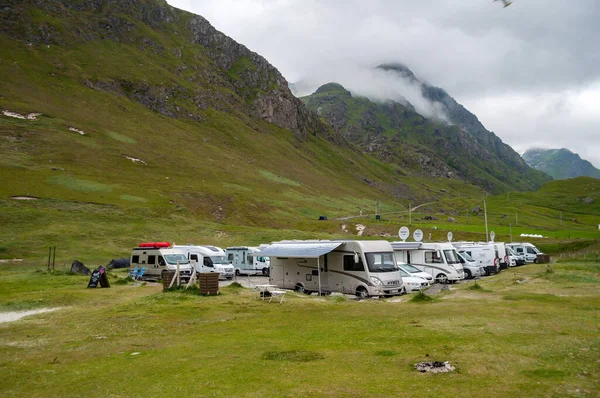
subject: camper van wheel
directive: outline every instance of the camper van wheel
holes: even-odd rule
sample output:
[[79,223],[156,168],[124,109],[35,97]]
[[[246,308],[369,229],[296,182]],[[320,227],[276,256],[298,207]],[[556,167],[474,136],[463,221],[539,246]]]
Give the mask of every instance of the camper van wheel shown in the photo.
[[269,276],[269,268],[264,267],[262,270],[263,277],[264,276]]
[[299,283],[297,285],[296,283],[294,290],[299,293],[306,293],[306,291],[303,285]]
[[466,268],[464,271],[465,275],[465,279],[470,279],[472,278],[472,274],[471,274],[470,270],[466,270]]
[[240,270],[238,269],[235,270],[235,275],[238,276],[240,276]]
[[369,298],[368,290],[361,286],[356,289],[356,293],[355,294],[358,298],[363,299]]
[[442,284],[447,284],[448,282],[448,277],[444,274],[438,274],[436,279],[437,279],[438,282]]

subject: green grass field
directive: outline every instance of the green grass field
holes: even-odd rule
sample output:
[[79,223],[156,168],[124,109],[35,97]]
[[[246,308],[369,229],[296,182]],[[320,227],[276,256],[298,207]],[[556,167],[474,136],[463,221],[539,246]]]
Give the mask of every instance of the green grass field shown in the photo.
[[[220,296],[206,297],[175,292],[161,293],[161,287],[116,284],[124,271],[110,271],[111,289],[86,289],[88,277],[68,275],[61,269],[50,275],[42,268],[26,263],[0,264],[0,311],[60,307],[56,312],[40,314],[14,322],[0,324],[0,396],[24,396],[248,396],[374,397],[391,396],[491,396],[596,397],[600,392],[600,264],[596,262],[567,262],[552,265],[549,273],[545,265],[531,265],[510,270],[481,281],[460,284],[434,297],[432,302],[410,302],[411,296],[402,296],[400,301],[387,299],[362,302],[336,297],[321,298],[288,293],[283,304],[263,302],[251,289],[224,287]],[[453,374],[422,375],[411,368],[415,363],[429,360],[449,361],[458,368]]]

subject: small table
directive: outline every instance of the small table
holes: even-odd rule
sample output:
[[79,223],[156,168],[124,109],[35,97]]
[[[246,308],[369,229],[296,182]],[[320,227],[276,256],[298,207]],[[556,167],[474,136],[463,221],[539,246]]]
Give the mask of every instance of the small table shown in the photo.
[[278,287],[276,286],[278,285],[266,284],[264,285],[256,285],[256,287],[258,290],[259,297],[261,297],[264,301],[265,295],[266,297],[266,292],[269,292],[269,295],[271,295],[270,289]]

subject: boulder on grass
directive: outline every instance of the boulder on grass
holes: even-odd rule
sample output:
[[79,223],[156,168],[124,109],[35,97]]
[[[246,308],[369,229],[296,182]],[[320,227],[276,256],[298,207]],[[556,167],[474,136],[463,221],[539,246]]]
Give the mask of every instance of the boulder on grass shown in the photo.
[[91,273],[90,269],[86,267],[83,263],[77,260],[74,260],[71,267],[71,272],[73,273],[77,273],[85,275],[90,275]]

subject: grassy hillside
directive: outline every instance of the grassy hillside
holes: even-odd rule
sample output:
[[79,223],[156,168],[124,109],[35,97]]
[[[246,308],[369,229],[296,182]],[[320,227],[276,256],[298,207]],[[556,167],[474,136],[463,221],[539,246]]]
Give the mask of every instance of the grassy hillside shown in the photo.
[[581,176],[588,176],[596,178],[600,178],[600,171],[596,168],[588,161],[583,159],[577,154],[573,153],[567,149],[563,148],[559,149],[545,149],[533,148],[526,151],[523,155],[523,159],[533,168],[543,171],[551,176],[555,179],[564,179],[573,178]]

